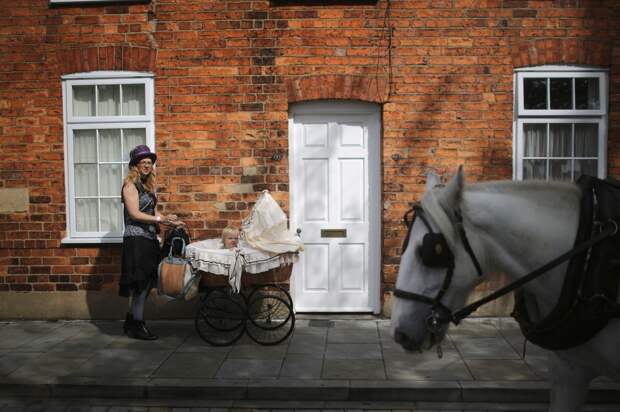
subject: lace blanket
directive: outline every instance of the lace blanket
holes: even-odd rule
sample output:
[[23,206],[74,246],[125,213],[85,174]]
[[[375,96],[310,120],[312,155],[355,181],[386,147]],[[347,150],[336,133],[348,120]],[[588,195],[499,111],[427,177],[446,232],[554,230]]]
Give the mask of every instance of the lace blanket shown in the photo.
[[191,243],[185,247],[185,256],[194,269],[217,275],[228,276],[229,284],[234,292],[239,292],[241,284],[241,279],[243,271],[254,274],[265,272],[271,269],[295,263],[298,259],[298,252],[271,253],[252,248],[246,242],[240,241],[239,247],[232,249],[224,249],[222,239],[216,238]]

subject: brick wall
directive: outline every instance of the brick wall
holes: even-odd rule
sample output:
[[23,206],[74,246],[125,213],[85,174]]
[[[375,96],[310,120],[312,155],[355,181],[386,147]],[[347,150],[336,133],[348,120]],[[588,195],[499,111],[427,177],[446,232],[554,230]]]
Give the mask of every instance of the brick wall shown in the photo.
[[383,107],[383,238],[383,287],[389,291],[395,280],[404,230],[400,222],[405,209],[424,191],[425,173],[430,167],[441,173],[452,173],[458,164],[464,164],[469,181],[512,178],[512,76],[514,68],[540,64],[587,64],[611,68],[608,164],[609,175],[620,176],[620,31],[620,4],[612,0],[379,0],[376,5],[318,6],[273,6],[266,0],[151,1],[148,5],[48,7],[48,0],[27,0],[4,7],[0,13],[0,188],[27,188],[29,192],[28,212],[0,213],[0,291],[69,291],[113,288],[119,270],[119,246],[61,246],[66,231],[61,74],[97,70],[153,71],[155,75],[156,143],[162,211],[178,213],[188,224],[194,239],[218,236],[222,227],[238,223],[255,201],[257,191],[267,188],[288,211],[288,160],[273,161],[273,152],[288,148],[287,112],[289,103],[317,99],[353,99],[381,103]]

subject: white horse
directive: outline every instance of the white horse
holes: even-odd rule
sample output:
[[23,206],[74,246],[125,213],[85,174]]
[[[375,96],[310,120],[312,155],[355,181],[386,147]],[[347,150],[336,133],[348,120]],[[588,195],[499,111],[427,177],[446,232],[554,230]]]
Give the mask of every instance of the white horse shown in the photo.
[[[421,202],[426,221],[416,219],[408,235],[408,245],[402,255],[395,289],[433,298],[437,296],[447,273],[446,267],[426,266],[419,252],[424,236],[431,231],[443,234],[453,255],[454,272],[450,283],[440,299],[440,308],[453,312],[465,306],[468,295],[479,282],[487,279],[487,273],[506,273],[513,281],[573,248],[578,226],[581,192],[577,185],[572,183],[522,182],[511,181],[479,183],[465,186],[463,170],[459,168],[458,172],[444,188],[435,186],[440,182],[436,175],[429,176],[426,193]],[[550,352],[551,381],[550,412],[575,412],[580,410],[585,400],[589,383],[596,376],[603,375],[620,380],[620,319],[612,320],[588,342],[570,349]],[[393,338],[407,350],[427,350],[444,338],[448,323],[438,322],[431,303],[405,297],[394,299],[391,318]],[[544,275],[524,285],[527,296],[534,296],[538,307],[538,315],[532,311],[532,302],[528,302],[528,311],[534,322],[549,313],[559,296],[567,264],[563,263]],[[471,249],[470,253],[455,226],[454,211],[461,211],[462,225]],[[478,275],[475,259],[481,269],[482,276]]]

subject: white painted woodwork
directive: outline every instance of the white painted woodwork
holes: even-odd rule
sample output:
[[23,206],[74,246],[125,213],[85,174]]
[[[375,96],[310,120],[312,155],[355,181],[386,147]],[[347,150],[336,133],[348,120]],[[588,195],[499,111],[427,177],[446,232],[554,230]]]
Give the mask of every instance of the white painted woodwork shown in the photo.
[[[293,271],[292,287],[295,309],[300,312],[379,312],[380,256],[380,108],[376,105],[351,102],[311,102],[296,105],[291,109],[289,123],[291,215],[291,229],[300,229],[305,249]],[[346,237],[321,237],[322,229],[346,229]]]

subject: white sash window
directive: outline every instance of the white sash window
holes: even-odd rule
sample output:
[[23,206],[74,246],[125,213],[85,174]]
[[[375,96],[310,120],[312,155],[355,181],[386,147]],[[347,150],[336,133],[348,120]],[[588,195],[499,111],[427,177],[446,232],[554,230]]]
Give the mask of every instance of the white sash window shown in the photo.
[[515,75],[515,154],[515,177],[519,180],[532,179],[576,181],[582,173],[604,178],[606,174],[607,126],[607,88],[608,76],[607,72],[599,69],[552,66],[538,67],[518,70]]
[[151,74],[124,72],[93,72],[63,76],[63,87],[65,130],[65,170],[67,194],[67,236],[62,243],[98,243],[122,241],[123,225],[123,215],[120,197],[123,177],[126,176],[129,150],[140,144],[146,144],[154,151],[154,102],[153,79]]

